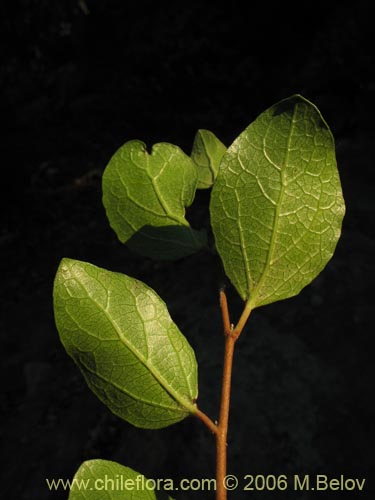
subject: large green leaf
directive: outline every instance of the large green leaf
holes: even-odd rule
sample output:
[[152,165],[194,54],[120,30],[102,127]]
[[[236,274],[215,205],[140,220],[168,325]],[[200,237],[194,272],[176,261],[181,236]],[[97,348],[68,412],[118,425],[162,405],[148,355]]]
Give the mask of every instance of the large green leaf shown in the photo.
[[207,130],[199,129],[195,137],[191,154],[192,159],[198,168],[198,189],[206,189],[211,187],[214,183],[221,160],[226,150],[226,146],[211,132]]
[[110,272],[87,263],[63,258],[57,272],[54,288],[54,307],[56,324],[64,347],[77,364],[90,388],[112,412],[136,426],[146,428],[161,428],[179,421],[196,411],[195,402],[197,395],[197,367],[194,353],[187,341],[170,317],[165,304],[155,292],[141,282],[122,274]]
[[205,232],[192,229],[185,217],[185,209],[193,203],[198,180],[197,169],[192,160],[178,147],[167,143],[154,144],[150,155],[142,141],[128,141],[114,154],[105,170],[102,183],[103,193],[103,203],[111,226],[121,241],[142,255],[160,259],[177,259],[195,253],[204,247],[207,241]]
[[227,274],[241,296],[252,308],[296,295],[319,274],[331,257],[339,238],[345,209],[335,157],[334,141],[328,126],[315,106],[299,95],[295,95],[274,105],[259,116],[232,144],[223,158],[212,193],[210,206],[212,225],[218,251],[221,257]]
[[[163,492],[155,490],[156,481],[149,480],[139,473],[129,468],[112,461],[97,459],[83,462],[73,478],[69,496],[69,500],[165,500],[173,500]],[[171,485],[166,484],[167,488]]]

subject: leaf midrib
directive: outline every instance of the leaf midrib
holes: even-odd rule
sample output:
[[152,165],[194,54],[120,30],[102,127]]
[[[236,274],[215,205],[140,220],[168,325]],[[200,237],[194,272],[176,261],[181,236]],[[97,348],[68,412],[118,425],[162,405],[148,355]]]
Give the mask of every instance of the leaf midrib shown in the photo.
[[[291,122],[290,131],[287,144],[287,150],[282,164],[280,169],[281,183],[281,187],[278,202],[276,203],[274,228],[273,230],[266,262],[262,275],[256,286],[253,290],[247,302],[251,308],[257,307],[257,299],[260,293],[262,287],[268,275],[271,265],[270,266],[272,260],[275,248],[280,218],[280,212],[283,198],[286,186],[285,175],[285,167],[288,161],[290,150],[291,141],[295,126],[295,117],[297,109],[297,104],[294,108]],[[271,121],[269,125],[270,127]]]
[[141,397],[140,397],[125,389],[112,380],[107,378],[104,376],[96,372],[92,369],[82,363],[84,369],[97,377],[105,382],[110,384],[116,389],[124,393],[129,397],[134,400],[143,404],[164,409],[172,411],[176,411],[176,408],[159,403],[155,401],[150,401]]
[[[245,247],[244,232],[241,221],[240,213],[240,202],[237,190],[235,190],[235,194],[237,202],[238,216],[237,220],[238,220],[239,235],[240,243],[240,249],[245,267],[245,273],[247,286],[247,290],[251,289],[253,281],[252,279],[249,260],[246,255]],[[238,154],[238,160],[242,168],[245,170],[240,157]]]
[[82,285],[91,301],[102,311],[113,327],[120,340],[136,357],[148,370],[157,381],[167,392],[172,398],[190,413],[195,413],[196,409],[194,405],[185,399],[181,397],[175,389],[171,387],[165,379],[141,353],[135,348],[133,344],[128,341],[117,324],[109,314],[105,308],[104,308],[90,296],[86,288]]
[[[147,166],[146,171],[152,184],[155,193],[159,203],[167,216],[172,220],[182,225],[189,227],[189,224],[185,218],[186,217],[179,217],[173,214],[169,206],[169,205],[163,197],[160,191],[158,183],[158,179],[168,164],[168,160],[164,162],[158,174],[154,177],[150,174],[149,170],[149,166],[152,156],[147,156]],[[182,210],[184,211],[184,206],[182,206]]]

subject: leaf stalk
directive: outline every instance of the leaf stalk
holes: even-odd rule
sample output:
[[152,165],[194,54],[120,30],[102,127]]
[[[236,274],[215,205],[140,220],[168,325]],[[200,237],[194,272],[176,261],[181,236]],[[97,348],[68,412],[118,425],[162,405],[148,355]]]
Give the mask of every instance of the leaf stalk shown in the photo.
[[218,428],[216,424],[203,412],[197,407],[195,412],[194,414],[201,422],[205,424],[208,429],[214,434],[216,435],[218,430]]

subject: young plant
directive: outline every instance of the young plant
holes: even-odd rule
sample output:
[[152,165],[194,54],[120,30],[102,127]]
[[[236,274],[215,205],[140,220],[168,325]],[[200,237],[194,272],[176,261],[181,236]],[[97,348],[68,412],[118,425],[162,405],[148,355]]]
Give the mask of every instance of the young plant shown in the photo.
[[[201,420],[216,439],[217,460],[216,475],[216,500],[226,500],[227,439],[233,355],[236,342],[255,308],[296,295],[320,273],[332,256],[339,238],[345,209],[335,157],[334,141],[328,126],[315,106],[297,94],[276,104],[264,112],[242,132],[228,149],[209,131],[199,130],[190,157],[176,146],[167,143],[155,144],[150,155],[141,141],[130,141],[120,148],[111,159],[103,175],[103,201],[110,224],[121,241],[148,258],[177,259],[209,247],[205,230],[192,229],[185,216],[185,208],[192,204],[197,188],[212,188],[210,203],[210,219],[216,247],[227,275],[243,301],[242,313],[235,323],[231,322],[224,290],[219,291],[225,346],[221,400],[217,423],[203,412],[198,401],[197,363],[193,350],[170,316],[163,300],[145,284],[131,277],[102,269],[85,262],[63,259],[57,272],[54,288],[54,307],[56,323],[62,343],[81,371],[89,387],[114,414],[138,427],[157,429],[176,423],[191,415]],[[144,477],[127,467],[105,460],[91,460],[82,464],[75,477],[81,479],[121,476],[124,489],[107,492],[107,499],[124,498],[126,481]],[[71,490],[69,500],[98,498],[95,489],[81,491],[76,484]],[[143,488],[133,489],[131,499],[155,499],[158,492]]]

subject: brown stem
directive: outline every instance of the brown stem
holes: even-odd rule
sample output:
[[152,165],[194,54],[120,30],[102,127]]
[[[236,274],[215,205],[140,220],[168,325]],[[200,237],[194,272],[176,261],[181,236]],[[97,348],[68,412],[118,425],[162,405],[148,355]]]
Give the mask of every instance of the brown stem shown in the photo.
[[227,500],[227,491],[224,483],[227,472],[227,439],[229,418],[231,387],[232,369],[235,344],[243,329],[251,312],[251,306],[247,301],[241,316],[235,328],[231,325],[226,295],[223,289],[220,292],[220,303],[224,330],[225,342],[224,360],[222,382],[221,401],[220,406],[219,423],[215,424],[210,418],[197,407],[194,415],[201,420],[216,437],[216,452],[217,456],[216,475],[216,500]]
[[220,289],[220,303],[222,315],[222,319],[224,328],[224,333],[225,335],[229,335],[232,328],[230,323],[230,319],[227,301],[226,295],[224,289]]
[[232,371],[234,351],[235,344],[242,331],[251,312],[250,303],[246,303],[242,314],[238,323],[234,329],[230,323],[229,314],[226,296],[224,290],[220,290],[220,303],[222,312],[225,340],[224,363],[223,370],[221,400],[219,422],[217,426],[216,437],[217,467],[216,465],[216,500],[227,500],[227,491],[224,482],[227,471],[227,440],[229,417]]
[[232,371],[234,348],[236,340],[234,336],[230,335],[226,335],[223,374],[219,422],[216,437],[216,450],[217,454],[216,477],[216,500],[226,500],[227,496],[227,492],[224,483],[224,479],[226,475],[227,467],[227,439],[229,415],[230,403],[231,379]]

